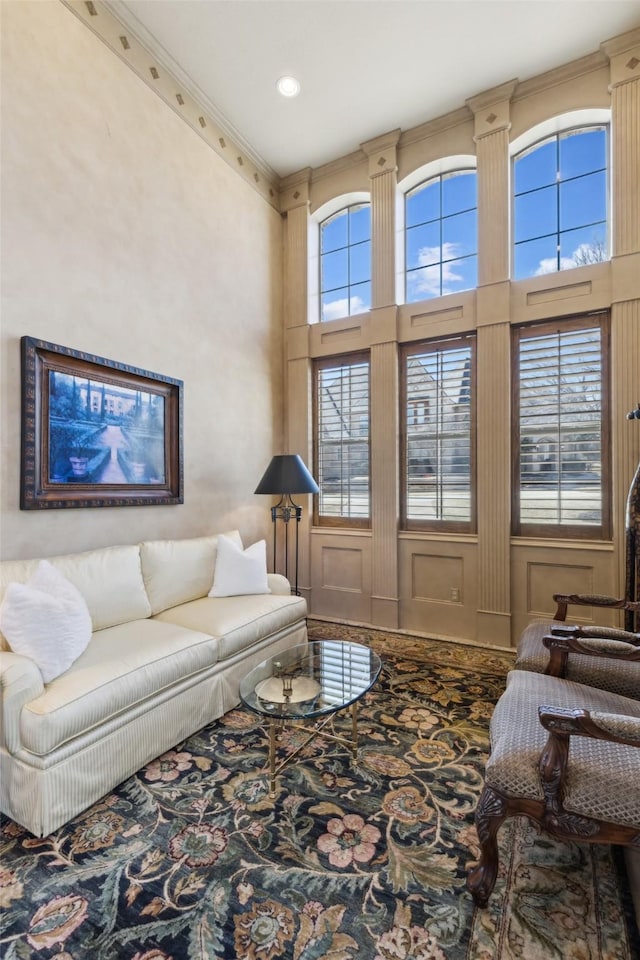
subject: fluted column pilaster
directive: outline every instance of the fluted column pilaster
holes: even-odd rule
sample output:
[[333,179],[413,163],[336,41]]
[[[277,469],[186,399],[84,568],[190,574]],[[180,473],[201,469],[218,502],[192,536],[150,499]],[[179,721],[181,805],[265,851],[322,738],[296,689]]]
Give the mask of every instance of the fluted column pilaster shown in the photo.
[[474,139],[476,143],[478,199],[478,286],[506,282],[509,276],[509,158],[510,99],[517,84],[514,80],[467,100],[467,104],[474,113]]
[[511,81],[467,101],[474,114],[474,129],[477,148],[478,216],[477,369],[477,503],[478,554],[478,606],[477,637],[482,642],[509,645],[511,641],[511,566],[510,545],[511,501],[510,374],[509,275],[509,152],[510,100],[517,82]]
[[[390,629],[398,628],[398,505],[399,501],[398,480],[398,351],[395,339],[387,342],[374,343],[371,348],[371,474],[374,479],[371,496],[372,552],[372,621]],[[388,315],[378,327],[393,333],[395,325],[395,308],[389,308]]]
[[640,253],[640,28],[601,44],[601,48],[610,60],[612,127],[612,179],[613,183],[612,248],[613,258]]
[[640,28],[602,43],[601,48],[609,58],[612,123],[612,264],[614,296],[611,311],[611,439],[613,474],[612,478],[614,511],[613,526],[618,594],[622,596],[625,580],[625,560],[624,539],[627,493],[640,457],[640,425],[637,420],[629,421],[625,415],[640,403]]
[[372,276],[372,309],[387,306],[395,303],[395,238],[397,173],[396,150],[400,132],[397,130],[360,145],[369,158],[369,171],[371,198]]
[[507,323],[479,327],[477,350],[477,477],[478,562],[478,640],[488,643],[510,645],[510,611],[511,607],[510,564],[511,456],[509,397],[510,399],[510,329]]

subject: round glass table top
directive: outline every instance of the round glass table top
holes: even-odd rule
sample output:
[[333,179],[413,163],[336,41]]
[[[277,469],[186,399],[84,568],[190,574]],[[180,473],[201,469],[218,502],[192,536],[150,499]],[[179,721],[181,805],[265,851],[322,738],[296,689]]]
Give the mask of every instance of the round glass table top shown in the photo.
[[356,643],[328,640],[321,640],[290,648],[264,661],[250,671],[240,684],[240,697],[247,707],[261,716],[279,718],[300,718],[317,717],[335,712],[357,701],[373,686],[381,670],[381,659],[366,646]]

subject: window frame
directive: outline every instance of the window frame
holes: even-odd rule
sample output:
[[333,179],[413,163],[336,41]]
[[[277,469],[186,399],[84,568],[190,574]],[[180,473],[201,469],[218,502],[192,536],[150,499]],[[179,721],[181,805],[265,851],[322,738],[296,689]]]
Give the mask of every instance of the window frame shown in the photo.
[[[556,188],[556,208],[559,212],[560,185],[576,178],[559,179],[559,163],[558,156],[560,140],[565,137],[602,129],[605,133],[605,148],[606,165],[604,169],[606,185],[605,199],[606,203],[605,227],[606,259],[601,262],[609,262],[612,256],[611,229],[612,204],[611,189],[611,120],[591,120],[586,120],[546,132],[531,142],[519,148],[510,158],[510,180],[512,185],[510,198],[512,235],[510,247],[511,267],[511,277],[514,282],[524,282],[541,274],[527,274],[516,278],[516,248],[524,243],[553,236],[547,233],[534,237],[530,237],[525,241],[516,242],[516,197],[523,196],[534,191],[528,190],[516,195],[515,188],[515,166],[517,161],[552,141],[556,142],[556,179],[545,186]],[[556,259],[557,264],[561,262],[561,237],[572,230],[561,230],[559,213],[555,235]],[[576,264],[563,270],[558,266],[555,270],[543,275],[553,276],[566,270],[577,269],[584,264]],[[600,172],[599,168],[581,176]]]
[[327,369],[350,366],[365,363],[367,367],[368,400],[367,423],[368,473],[367,481],[368,517],[353,517],[342,515],[328,515],[320,514],[320,493],[313,496],[313,525],[318,526],[340,528],[371,529],[372,516],[371,433],[371,358],[369,351],[359,351],[350,353],[314,359],[312,369],[312,419],[313,455],[313,474],[322,492],[321,475],[319,465],[320,444],[319,439],[319,418],[318,397],[319,371]]
[[[465,166],[455,167],[433,173],[406,188],[403,193],[403,259],[404,263],[403,280],[403,302],[407,304],[420,302],[425,299],[432,300],[439,297],[460,294],[477,288],[479,246],[478,239],[478,227],[477,166]],[[410,273],[415,273],[425,267],[408,269],[408,231],[418,226],[433,222],[439,224],[440,260],[429,266],[438,267],[439,273],[439,293],[431,297],[424,297],[417,300],[410,300],[408,294],[408,282]],[[442,260],[442,249],[443,220],[474,210],[476,217],[476,235],[475,252],[464,256]],[[474,174],[476,178],[476,201],[475,206],[443,218],[442,213],[442,184],[444,180],[462,175]],[[436,181],[440,183],[440,212],[438,218],[408,227],[407,222],[407,202],[409,197]],[[476,284],[463,290],[459,290],[449,294],[442,292],[443,282],[443,264],[463,259],[467,260],[473,257],[476,259]]]
[[[612,537],[612,472],[610,415],[611,405],[610,334],[610,312],[605,310],[590,313],[523,323],[512,328],[511,371],[511,431],[513,446],[512,454],[511,499],[511,534],[515,537],[529,537],[550,540],[556,539],[599,540],[610,541]],[[601,402],[601,426],[600,430],[601,454],[601,524],[530,523],[522,521],[520,515],[521,469],[520,380],[520,343],[524,340],[557,332],[568,333],[572,330],[599,328],[601,339],[601,378],[600,382]]]
[[[371,199],[365,200],[354,200],[327,214],[318,224],[318,318],[320,323],[325,323],[350,317],[362,315],[371,311],[373,272],[371,214],[372,208]],[[330,290],[324,290],[322,281],[323,273],[323,257],[330,253],[334,253],[339,249],[347,250],[347,282],[346,286],[348,309],[346,313],[330,320],[325,319],[323,315],[323,295]],[[347,243],[345,247],[323,253],[322,244],[322,234],[323,228],[326,224],[342,215],[347,215]],[[370,246],[369,277],[367,281],[360,281],[352,285],[350,271],[350,251],[354,247],[368,242]],[[358,242],[353,245],[350,241],[350,214],[352,210],[368,206],[370,217],[369,221],[370,227],[368,240]],[[352,313],[351,308],[351,297],[352,287],[358,287],[363,283],[368,283],[370,288],[370,303],[366,310]],[[346,287],[336,287],[331,290],[341,290]]]
[[[476,375],[477,353],[477,337],[474,331],[445,337],[440,337],[401,345],[399,355],[399,398],[400,488],[400,528],[404,531],[413,531],[473,534],[477,532],[477,386]],[[468,521],[436,520],[417,520],[407,518],[408,498],[408,459],[407,455],[408,433],[407,429],[408,393],[407,371],[408,359],[414,356],[450,349],[452,350],[468,344],[470,348],[470,414],[469,433],[470,453],[469,474],[470,516]]]

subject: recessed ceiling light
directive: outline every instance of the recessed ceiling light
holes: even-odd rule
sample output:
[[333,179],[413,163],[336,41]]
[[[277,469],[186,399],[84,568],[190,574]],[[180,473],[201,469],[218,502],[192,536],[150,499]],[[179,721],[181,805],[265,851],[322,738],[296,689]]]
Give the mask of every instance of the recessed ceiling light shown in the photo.
[[283,76],[277,81],[276,86],[278,91],[282,96],[291,98],[297,96],[300,92],[301,87],[299,81],[295,78],[291,76]]

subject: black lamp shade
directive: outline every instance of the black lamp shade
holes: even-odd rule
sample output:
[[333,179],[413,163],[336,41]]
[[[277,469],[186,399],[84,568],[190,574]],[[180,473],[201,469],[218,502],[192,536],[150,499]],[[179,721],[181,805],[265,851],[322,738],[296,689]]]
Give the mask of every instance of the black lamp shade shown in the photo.
[[319,493],[319,488],[300,456],[295,454],[293,455],[277,455],[273,457],[255,491],[256,494],[282,494]]

